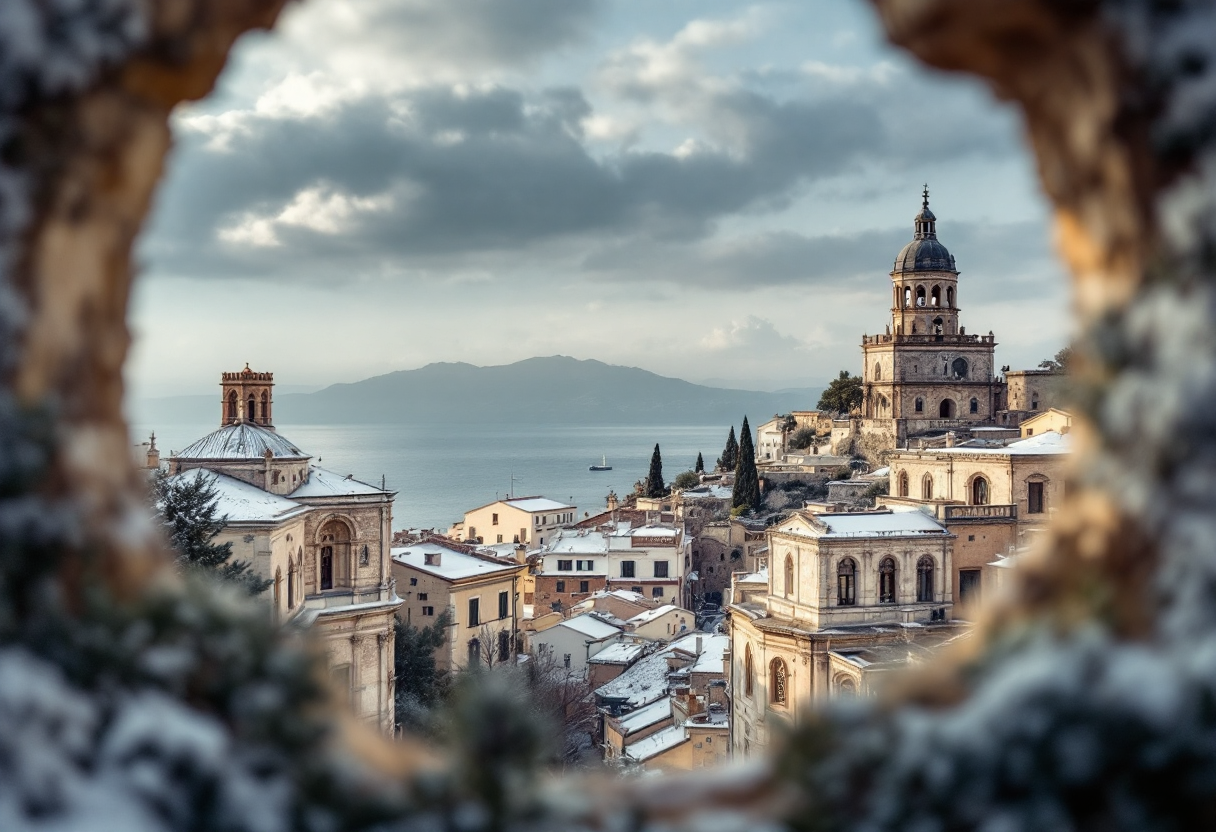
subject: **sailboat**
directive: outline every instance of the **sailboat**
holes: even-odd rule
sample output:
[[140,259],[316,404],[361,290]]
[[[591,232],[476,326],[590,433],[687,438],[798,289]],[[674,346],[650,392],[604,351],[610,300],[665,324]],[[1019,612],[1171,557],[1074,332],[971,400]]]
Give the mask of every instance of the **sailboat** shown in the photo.
[[612,470],[612,466],[608,466],[606,462],[606,454],[602,459],[602,463],[598,465],[593,464],[589,466],[589,471],[608,471]]

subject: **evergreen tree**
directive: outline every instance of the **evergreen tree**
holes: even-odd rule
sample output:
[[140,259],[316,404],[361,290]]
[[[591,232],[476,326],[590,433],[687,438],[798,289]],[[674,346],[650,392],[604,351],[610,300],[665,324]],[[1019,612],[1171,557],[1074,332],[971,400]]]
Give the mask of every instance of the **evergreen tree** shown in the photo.
[[654,498],[660,498],[666,495],[667,491],[663,479],[660,446],[656,443],[652,456],[648,475],[644,487],[643,496]]
[[841,370],[837,379],[833,379],[821,395],[817,406],[819,410],[848,414],[855,408],[861,405],[863,397],[863,382],[860,376],[851,376],[847,370]]
[[704,473],[705,469],[702,455],[699,451],[694,468],[694,472],[699,474]]
[[749,423],[745,416],[741,429],[741,439],[738,449],[738,460],[732,496],[732,506],[736,508],[741,507],[754,510],[760,506],[761,500],[754,450]]
[[430,728],[432,710],[440,702],[445,679],[436,667],[435,652],[446,642],[446,629],[450,622],[446,609],[430,626],[419,628],[407,623],[396,615],[394,625],[395,633],[394,673],[395,677],[395,713],[398,726],[413,730],[425,730]]
[[733,471],[737,467],[738,457],[738,446],[733,425],[730,428],[726,444],[722,454],[717,463],[717,468],[724,472]]
[[259,595],[272,585],[273,581],[259,576],[248,561],[231,560],[232,543],[214,544],[214,539],[226,526],[227,516],[216,517],[218,494],[215,488],[215,477],[201,472],[171,479],[163,472],[157,472],[153,479],[152,488],[156,517],[166,529],[179,569],[209,572],[220,579],[241,586],[251,595]]

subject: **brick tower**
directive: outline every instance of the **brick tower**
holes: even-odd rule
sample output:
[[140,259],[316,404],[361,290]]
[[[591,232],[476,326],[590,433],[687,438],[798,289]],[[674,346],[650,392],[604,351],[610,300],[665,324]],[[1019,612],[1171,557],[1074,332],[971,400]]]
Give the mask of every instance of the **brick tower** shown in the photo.
[[247,363],[243,371],[222,373],[221,425],[225,426],[240,423],[254,424],[272,430],[274,429],[272,416],[273,406],[273,372],[254,372]]

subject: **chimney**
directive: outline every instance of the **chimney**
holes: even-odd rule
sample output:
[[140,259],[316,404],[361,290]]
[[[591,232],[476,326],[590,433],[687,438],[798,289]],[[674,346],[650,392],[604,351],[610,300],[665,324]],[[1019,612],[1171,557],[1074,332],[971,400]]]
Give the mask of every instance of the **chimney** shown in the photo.
[[696,655],[700,656],[702,652],[702,638],[699,634],[695,639],[695,651]]
[[607,499],[607,511],[616,511],[618,507],[618,499],[614,491],[610,490]]
[[946,447],[950,448],[955,447],[955,443],[956,437],[954,431],[946,432],[945,443],[946,441]]
[[522,544],[517,544],[514,549],[515,562],[521,564],[526,563],[526,556],[527,548]]

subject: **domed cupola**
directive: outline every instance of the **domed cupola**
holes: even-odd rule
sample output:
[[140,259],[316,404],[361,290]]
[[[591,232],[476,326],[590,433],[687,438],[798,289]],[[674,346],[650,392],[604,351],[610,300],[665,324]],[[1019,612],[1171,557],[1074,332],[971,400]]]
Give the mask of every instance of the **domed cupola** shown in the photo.
[[926,185],[922,195],[923,199],[922,209],[914,219],[914,239],[901,250],[895,261],[893,271],[898,272],[947,272],[957,274],[954,258],[936,236],[936,218],[928,206],[928,190]]

